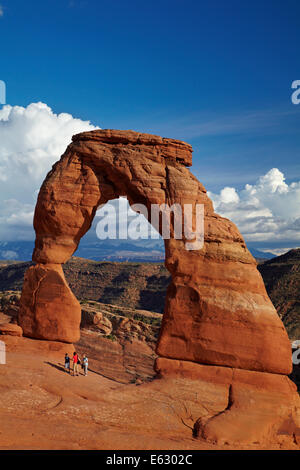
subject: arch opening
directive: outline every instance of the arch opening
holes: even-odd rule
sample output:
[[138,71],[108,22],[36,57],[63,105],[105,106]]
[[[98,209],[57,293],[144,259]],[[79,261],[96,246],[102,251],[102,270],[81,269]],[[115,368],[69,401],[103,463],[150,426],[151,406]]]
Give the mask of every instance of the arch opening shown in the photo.
[[[69,285],[79,301],[85,300],[96,301],[108,304],[112,304],[139,310],[145,310],[155,313],[163,313],[167,287],[170,279],[170,272],[164,267],[165,252],[163,239],[143,215],[132,210],[127,199],[123,197],[119,200],[117,199],[110,201],[96,212],[91,228],[81,240],[72,262],[72,272],[69,271],[69,264],[64,268]],[[93,261],[86,264],[83,258]],[[127,277],[131,278],[132,282],[126,282]],[[91,276],[86,275],[91,269]]]

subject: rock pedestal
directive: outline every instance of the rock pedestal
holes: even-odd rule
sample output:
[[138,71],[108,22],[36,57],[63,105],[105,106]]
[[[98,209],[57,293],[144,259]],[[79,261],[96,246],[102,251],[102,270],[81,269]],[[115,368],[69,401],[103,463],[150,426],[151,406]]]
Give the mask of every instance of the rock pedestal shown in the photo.
[[25,276],[21,300],[21,304],[18,321],[22,327],[24,335],[29,337],[54,341],[60,341],[70,343],[79,341],[80,333],[78,326],[81,320],[81,308],[79,303],[67,284],[62,268],[61,264],[38,264],[27,269]]

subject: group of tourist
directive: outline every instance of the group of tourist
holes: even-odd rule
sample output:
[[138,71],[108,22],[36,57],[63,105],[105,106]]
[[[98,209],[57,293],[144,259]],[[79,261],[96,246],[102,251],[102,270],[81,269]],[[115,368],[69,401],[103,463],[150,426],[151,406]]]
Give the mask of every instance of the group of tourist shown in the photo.
[[[82,361],[81,360],[76,352],[75,353],[74,351],[72,360],[73,362],[73,376],[77,375],[78,377],[79,375],[79,366],[81,365],[82,368],[84,372],[84,375],[87,376],[88,366],[88,359],[86,355],[83,356]],[[69,356],[67,352],[65,355],[65,371],[71,374],[70,363],[71,361]]]

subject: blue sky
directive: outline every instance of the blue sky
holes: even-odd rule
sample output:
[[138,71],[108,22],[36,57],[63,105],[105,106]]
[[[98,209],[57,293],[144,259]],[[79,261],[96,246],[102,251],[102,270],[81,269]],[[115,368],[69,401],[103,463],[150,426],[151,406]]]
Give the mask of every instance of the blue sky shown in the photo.
[[132,129],[184,140],[193,144],[194,153],[192,170],[212,194],[218,195],[225,186],[234,187],[238,193],[247,184],[257,184],[258,179],[276,167],[285,175],[287,184],[300,181],[300,107],[291,103],[291,83],[300,77],[299,45],[300,41],[300,4],[298,0],[242,0],[193,1],[165,0],[146,2],[132,0],[103,1],[99,0],[50,0],[38,1],[0,0],[0,32],[1,46],[0,79],[6,81],[8,105],[25,107],[34,102],[44,102],[56,113],[66,113],[103,128]]
[[[210,186],[215,189],[211,170],[215,171],[216,165],[225,170],[232,169],[234,184],[240,175],[239,166],[253,177],[273,166],[280,166],[287,178],[300,177],[300,110],[291,105],[291,82],[300,77],[299,45],[300,41],[300,1],[191,1],[165,0],[146,2],[128,0],[116,1],[46,0],[42,2],[10,0],[2,3],[4,14],[0,23],[1,45],[1,78],[7,82],[7,99],[10,104],[25,105],[35,101],[44,101],[56,112],[68,112],[101,127],[112,128],[130,128],[162,134],[187,140],[195,146],[194,165],[199,177],[203,169],[203,182],[208,175]],[[245,130],[242,123],[247,114],[259,116],[259,125]],[[211,121],[211,127],[208,136],[196,130]],[[226,123],[236,121],[231,130],[226,129]],[[232,177],[226,175],[229,185]]]

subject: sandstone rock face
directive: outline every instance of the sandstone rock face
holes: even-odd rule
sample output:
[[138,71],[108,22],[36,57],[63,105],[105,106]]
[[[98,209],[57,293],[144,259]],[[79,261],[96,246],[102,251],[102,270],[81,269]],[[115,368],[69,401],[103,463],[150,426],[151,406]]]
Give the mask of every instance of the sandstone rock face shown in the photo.
[[21,327],[19,325],[11,323],[2,323],[4,324],[0,324],[0,335],[19,336],[20,338],[23,334],[23,331]]
[[112,329],[112,325],[110,321],[104,316],[100,313],[97,313],[94,317],[94,323],[99,331],[105,335],[109,335],[111,333]]
[[8,291],[1,295],[0,302],[0,310],[5,314],[11,317],[15,320],[17,320],[20,302],[20,294],[15,292],[16,291]]
[[[171,221],[171,238],[165,240],[166,266],[172,277],[167,293],[164,315],[157,350],[162,362],[158,368],[160,372],[181,374],[181,367],[176,366],[177,362],[189,364],[188,368],[201,367],[206,380],[211,381],[222,379],[229,392],[228,406],[221,415],[210,417],[207,422],[195,423],[195,435],[210,440],[221,440],[228,430],[228,440],[236,440],[241,426],[243,440],[247,436],[246,423],[250,423],[250,434],[256,438],[255,417],[259,416],[263,434],[280,425],[289,413],[298,407],[299,399],[295,394],[286,375],[292,371],[291,351],[287,333],[268,296],[256,264],[236,226],[230,221],[216,214],[203,186],[188,169],[192,160],[192,147],[186,143],[131,131],[99,130],[76,135],[59,162],[55,164],[43,183],[38,198],[34,220],[36,243],[32,260],[37,264],[27,271],[22,294],[19,321],[26,336],[57,341],[76,342],[79,335],[80,307],[67,285],[62,272],[61,264],[66,262],[75,251],[81,238],[90,228],[97,209],[100,205],[120,196],[127,196],[130,204],[143,203],[151,214],[151,204],[166,204],[170,207],[174,204],[191,204],[195,214],[197,204],[204,205],[204,247],[187,251],[186,239],[174,238],[174,225]],[[274,419],[270,410],[263,414],[264,405],[270,401],[280,408]],[[211,366],[219,370],[211,375]],[[195,231],[194,221],[188,229]]]
[[81,322],[81,326],[82,328],[89,327],[93,326],[93,330],[95,330],[104,335],[109,335],[112,331],[112,323],[100,312],[95,313],[90,311],[82,310]]
[[113,328],[114,332],[119,339],[136,340],[143,341],[148,334],[149,336],[149,327],[143,323],[138,321],[133,320],[128,318],[115,318],[113,322]]

